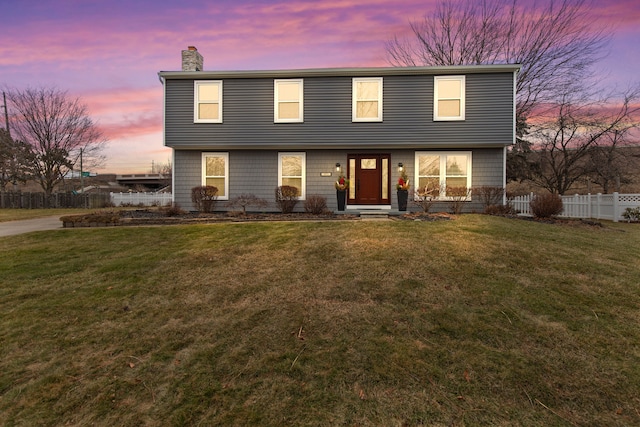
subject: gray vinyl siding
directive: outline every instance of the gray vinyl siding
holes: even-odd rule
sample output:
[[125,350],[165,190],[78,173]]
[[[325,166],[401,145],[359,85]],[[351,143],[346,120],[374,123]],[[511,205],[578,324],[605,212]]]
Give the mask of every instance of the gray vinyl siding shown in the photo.
[[240,149],[276,149],[290,151],[313,149],[330,149],[407,148],[418,149],[492,147],[505,146],[513,143],[513,73],[466,74],[466,121],[433,121],[433,75],[385,75],[383,86],[383,122],[352,123],[352,76],[324,77],[302,77],[304,81],[304,123],[273,123],[273,78],[229,78],[223,80],[223,123],[193,123],[193,79],[167,79],[165,83],[165,144],[176,149],[197,149],[214,151]]
[[[451,151],[460,150],[472,152],[472,186],[504,186],[504,148],[514,142],[514,68],[473,67],[432,69],[415,68],[391,69],[342,70],[333,74],[333,70],[295,70],[268,72],[188,73],[172,72],[160,73],[164,81],[165,99],[164,129],[166,145],[174,149],[174,199],[183,209],[194,210],[190,198],[191,188],[202,184],[202,152],[224,152],[229,154],[229,199],[247,192],[269,201],[266,211],[275,211],[274,191],[278,183],[278,152],[306,152],[306,196],[316,194],[326,197],[330,211],[337,208],[333,184],[337,177],[334,164],[339,161],[346,172],[348,154],[371,153],[391,154],[391,208],[397,208],[397,199],[394,185],[398,177],[397,164],[402,161],[409,177],[413,180],[415,151]],[[433,121],[433,85],[434,75],[466,75],[465,121]],[[383,122],[352,123],[352,81],[353,77],[383,77]],[[274,123],[274,79],[301,78],[304,82],[304,123]],[[194,79],[223,81],[222,123],[194,123]],[[482,206],[476,199],[465,205],[465,212],[482,210]],[[435,204],[434,210],[448,211],[447,203]],[[219,201],[215,209],[224,211],[226,201]],[[302,200],[296,210],[303,210]],[[418,209],[410,204],[409,210]]]
[[173,185],[174,203],[180,207],[189,210],[196,210],[191,201],[191,189],[202,184],[202,161],[201,152],[195,151],[174,150],[173,179]]
[[[229,197],[232,198],[244,193],[251,194],[264,199],[269,203],[267,207],[259,210],[276,211],[274,192],[278,184],[278,150],[236,150],[223,152],[229,152]],[[306,196],[315,194],[326,197],[329,210],[337,210],[334,183],[337,178],[335,163],[340,162],[346,173],[347,156],[355,150],[296,150],[306,152]],[[202,184],[202,153],[214,150],[175,150],[174,172],[175,188],[175,202],[184,209],[195,210],[190,199],[191,188]],[[503,186],[504,148],[482,148],[472,150],[472,186]],[[359,150],[358,153],[387,153],[391,155],[391,206],[397,209],[397,199],[394,185],[398,177],[397,165],[400,161],[405,165],[407,174],[413,183],[415,150]],[[482,205],[474,198],[473,202],[465,204],[465,212],[482,211]],[[448,211],[447,203],[439,203],[434,206],[434,211]],[[224,206],[227,201],[217,201],[216,210],[231,210]],[[296,211],[303,211],[304,202],[300,201],[296,207]],[[410,202],[409,210],[417,210]],[[331,173],[331,176],[321,176],[322,173]],[[432,150],[436,151],[452,151],[450,150]]]

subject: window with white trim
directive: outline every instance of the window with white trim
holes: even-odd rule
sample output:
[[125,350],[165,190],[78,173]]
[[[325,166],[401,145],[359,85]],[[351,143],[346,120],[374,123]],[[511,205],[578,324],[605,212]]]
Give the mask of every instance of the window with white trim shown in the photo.
[[459,192],[464,189],[470,189],[472,184],[472,153],[469,151],[462,151],[458,152],[415,152],[415,175],[416,191],[420,194],[427,194],[436,198],[447,199],[447,190]]
[[434,76],[434,121],[444,121],[465,120],[465,76]]
[[382,121],[383,113],[383,79],[381,78],[353,78],[352,83],[352,121],[357,122],[371,122]]
[[228,179],[229,157],[228,153],[202,153],[202,185],[215,186],[218,190],[217,195],[219,200],[228,200]]
[[285,80],[274,80],[274,122],[279,123],[290,123],[303,122],[303,79],[287,79]]
[[222,81],[194,81],[194,123],[222,123]]
[[305,190],[306,184],[306,154],[303,152],[282,152],[278,154],[278,186],[290,186],[298,188],[299,199],[304,201],[306,194]]

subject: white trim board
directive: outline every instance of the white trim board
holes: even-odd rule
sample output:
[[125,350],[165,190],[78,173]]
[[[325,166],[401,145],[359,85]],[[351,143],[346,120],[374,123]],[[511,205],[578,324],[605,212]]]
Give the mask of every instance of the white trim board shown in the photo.
[[360,210],[391,210],[391,205],[348,205],[347,204],[346,209]]

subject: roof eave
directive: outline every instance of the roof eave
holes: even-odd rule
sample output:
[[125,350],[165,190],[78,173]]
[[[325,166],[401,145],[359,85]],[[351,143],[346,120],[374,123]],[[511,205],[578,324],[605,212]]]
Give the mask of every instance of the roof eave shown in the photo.
[[246,150],[258,151],[265,150],[342,150],[403,150],[461,149],[502,148],[512,145],[510,142],[482,143],[420,143],[393,145],[387,143],[369,144],[355,144],[333,143],[329,142],[297,144],[291,143],[257,143],[253,142],[241,143],[220,143],[198,144],[164,144],[168,147],[178,150],[197,150],[206,151],[237,150],[241,151]]
[[331,68],[273,70],[245,70],[213,71],[160,71],[158,74],[161,79],[217,79],[240,78],[281,78],[304,77],[359,77],[399,75],[411,75],[474,74],[508,72],[518,72],[522,66],[518,64],[493,64],[491,65],[476,65],[413,67]]

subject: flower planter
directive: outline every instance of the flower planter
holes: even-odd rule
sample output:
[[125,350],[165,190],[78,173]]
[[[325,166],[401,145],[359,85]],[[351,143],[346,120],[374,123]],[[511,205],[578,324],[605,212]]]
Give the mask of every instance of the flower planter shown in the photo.
[[397,193],[398,205],[399,211],[406,211],[407,209],[408,194],[408,190],[398,190]]
[[345,210],[346,200],[346,190],[336,190],[337,202],[338,207],[338,211],[343,211]]

